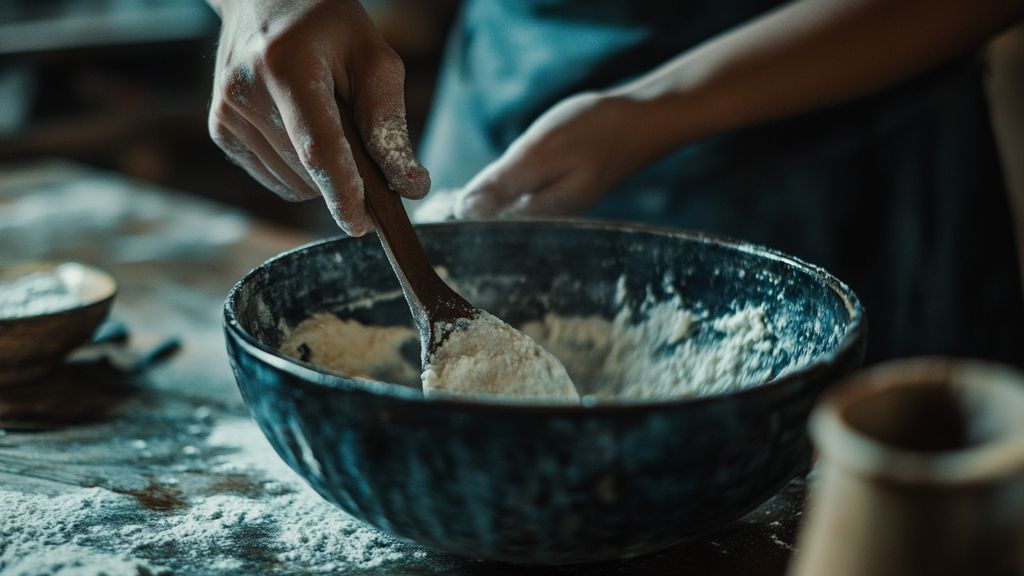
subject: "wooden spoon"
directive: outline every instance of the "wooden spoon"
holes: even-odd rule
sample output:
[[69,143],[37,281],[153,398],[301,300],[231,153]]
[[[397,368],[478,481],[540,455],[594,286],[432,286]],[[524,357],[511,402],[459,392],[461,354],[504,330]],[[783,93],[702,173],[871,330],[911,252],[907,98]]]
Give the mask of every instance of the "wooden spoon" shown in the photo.
[[403,291],[421,338],[421,361],[424,366],[461,319],[470,320],[482,312],[464,299],[442,280],[431,265],[413,228],[400,196],[390,188],[378,166],[368,155],[351,112],[345,105],[339,103],[342,124],[360,175],[363,181],[366,205],[375,225],[375,229],[391,265],[402,286]]

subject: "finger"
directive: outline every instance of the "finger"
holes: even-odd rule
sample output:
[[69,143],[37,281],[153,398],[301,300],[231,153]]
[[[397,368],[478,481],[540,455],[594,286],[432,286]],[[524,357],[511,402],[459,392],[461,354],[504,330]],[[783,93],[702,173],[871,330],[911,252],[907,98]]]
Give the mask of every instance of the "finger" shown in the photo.
[[433,192],[423,200],[415,204],[410,212],[410,217],[414,223],[418,224],[449,221],[455,219],[454,206],[457,190],[451,189],[442,189]]
[[470,219],[479,219],[493,217],[506,208],[509,203],[494,187],[479,187],[471,190],[465,189],[459,192],[453,205],[453,213],[456,218],[461,220]]
[[501,209],[495,216],[503,219],[525,217],[552,216],[569,216],[581,214],[591,207],[597,198],[590,194],[580,193],[588,188],[590,184],[567,177],[553,179],[545,184],[537,187],[531,191],[520,195]]
[[[252,139],[266,142],[270,150],[266,150],[263,154],[275,156],[278,160],[273,163],[277,170],[283,163],[287,169],[303,182],[303,197],[306,190],[319,190],[299,158],[283,124],[281,114],[267,90],[254,87],[243,100],[237,98],[229,100],[233,114],[248,126],[244,131],[246,135],[252,134]],[[244,132],[231,125],[236,132]]]
[[[238,113],[233,110],[227,113],[228,117],[226,124],[231,132],[238,138],[259,161],[265,170],[272,174],[276,180],[284,184],[288,191],[287,194],[279,194],[284,199],[293,202],[305,201],[320,196],[319,192],[308,179],[308,173],[300,166],[301,174],[297,172],[291,164],[285,161],[279,153],[279,149],[274,146],[265,138],[264,133],[259,130]],[[292,146],[288,143],[289,151]]]
[[365,205],[362,181],[359,177],[351,151],[342,128],[332,82],[311,81],[305,77],[293,77],[291,71],[278,69],[273,74],[269,87],[271,96],[277,104],[286,131],[300,161],[324,198],[335,220],[344,231],[352,236],[360,236],[372,230],[373,226]]
[[509,219],[525,217],[550,216],[559,216],[572,215],[576,211],[570,210],[558,200],[557,196],[549,191],[541,193],[532,193],[521,196],[498,211],[495,216],[500,219]]
[[243,145],[237,135],[224,124],[211,122],[210,131],[211,138],[227,155],[232,162],[241,167],[255,180],[265,187],[283,198],[287,198],[293,193],[289,188],[267,169],[251,151]]
[[[404,88],[404,66],[400,58],[390,49],[378,51],[374,57],[365,58],[359,66],[358,82],[352,85],[349,101],[353,107],[355,118],[369,154],[381,169],[390,187],[403,196],[412,199],[422,198],[430,191],[430,175],[416,158],[409,135],[405,111]],[[347,75],[347,71],[337,70],[336,75]]]
[[[301,165],[296,162],[292,165],[286,161],[254,123],[265,124],[266,118],[252,120],[256,108],[267,110],[272,108],[272,102],[263,84],[256,81],[256,76],[250,66],[231,66],[218,69],[215,79],[215,89],[210,114],[210,134],[214,137],[219,125],[227,129],[235,141],[226,143],[234,149],[225,151],[250,172],[259,171],[261,180],[266,180],[266,172],[270,173],[277,184],[273,191],[287,201],[300,201],[308,199],[315,188]],[[286,150],[291,151],[291,145],[284,136]],[[263,164],[258,170],[252,167],[253,163]]]
[[509,184],[509,178],[505,178],[505,168],[503,159],[499,159],[484,169],[463,188],[457,194],[453,204],[453,214],[458,219],[475,219],[495,217],[508,208],[520,196],[518,186]]

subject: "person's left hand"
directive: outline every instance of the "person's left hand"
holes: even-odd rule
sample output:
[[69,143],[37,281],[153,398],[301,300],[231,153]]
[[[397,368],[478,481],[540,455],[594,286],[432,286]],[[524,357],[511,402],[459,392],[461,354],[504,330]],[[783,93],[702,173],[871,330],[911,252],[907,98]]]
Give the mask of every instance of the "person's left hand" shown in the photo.
[[644,163],[643,127],[636,124],[635,103],[623,98],[585,92],[563,101],[546,112],[515,140],[503,155],[484,169],[457,193],[453,207],[454,216],[460,219],[579,214],[593,205],[607,193],[611,187]]

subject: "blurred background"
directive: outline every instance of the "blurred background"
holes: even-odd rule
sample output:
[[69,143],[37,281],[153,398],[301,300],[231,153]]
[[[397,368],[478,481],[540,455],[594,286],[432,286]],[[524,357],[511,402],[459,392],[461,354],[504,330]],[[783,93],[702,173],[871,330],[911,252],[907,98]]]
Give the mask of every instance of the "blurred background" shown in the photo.
[[[41,158],[69,159],[171,188],[233,204],[281,224],[299,226],[315,234],[333,234],[337,230],[320,203],[288,204],[262,188],[229,161],[208,137],[206,119],[209,103],[219,20],[203,0],[5,0],[0,3],[0,165],[10,166]],[[364,3],[387,40],[406,62],[408,116],[414,140],[418,137],[429,107],[446,34],[459,4],[456,0],[369,0]]]
[[[0,168],[19,166],[29,160],[45,158],[68,159],[159,185],[235,205],[276,223],[300,227],[314,235],[335,234],[336,228],[319,203],[286,204],[256,184],[209,140],[206,125],[219,21],[203,0],[3,0],[0,4]],[[420,134],[430,105],[447,34],[459,8],[459,0],[363,0],[386,39],[407,63],[406,102],[414,144]],[[1020,229],[1024,227],[1024,74],[1024,26],[990,43],[987,54],[992,75],[989,88],[996,131]]]

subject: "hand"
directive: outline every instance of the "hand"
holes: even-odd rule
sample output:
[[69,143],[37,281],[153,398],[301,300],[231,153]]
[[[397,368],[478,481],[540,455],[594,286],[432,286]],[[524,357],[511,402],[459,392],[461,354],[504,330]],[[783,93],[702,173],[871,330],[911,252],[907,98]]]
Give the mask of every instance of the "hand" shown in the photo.
[[[403,63],[393,50],[386,44],[357,0],[224,0],[218,4],[222,19],[209,124],[211,138],[236,162],[262,184],[288,201],[301,201],[322,196],[342,230],[359,237],[373,228],[364,203],[362,183],[355,166],[347,138],[361,137],[392,188],[407,198],[421,198],[429,191],[430,177],[414,156],[409,138],[405,116]],[[339,118],[339,101],[353,110],[360,135],[345,134]]]
[[502,156],[484,169],[459,192],[454,202],[454,215],[459,219],[476,218],[580,214],[597,202],[619,181],[645,163],[647,152],[641,138],[644,128],[636,114],[636,104],[628,99],[593,93],[585,93],[564,100],[537,119],[508,149]]

